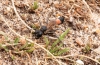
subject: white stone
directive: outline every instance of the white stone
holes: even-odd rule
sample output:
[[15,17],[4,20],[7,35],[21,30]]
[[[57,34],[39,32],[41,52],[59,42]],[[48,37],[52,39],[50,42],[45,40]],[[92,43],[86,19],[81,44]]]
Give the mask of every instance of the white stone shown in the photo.
[[84,65],[84,62],[78,59],[76,62],[76,65]]

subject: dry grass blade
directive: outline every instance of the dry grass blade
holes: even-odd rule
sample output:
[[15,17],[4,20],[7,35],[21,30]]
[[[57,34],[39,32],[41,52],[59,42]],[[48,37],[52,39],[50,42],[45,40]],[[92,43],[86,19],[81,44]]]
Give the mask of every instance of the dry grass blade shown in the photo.
[[83,2],[87,7],[89,11],[90,17],[92,14],[92,13],[91,9],[90,9],[88,4],[87,4],[85,0],[82,0]]
[[[29,62],[33,62],[32,61],[28,53],[25,52],[25,53],[29,59]],[[29,64],[32,65],[32,63]]]
[[74,57],[78,56],[79,57],[87,58],[99,64],[100,64],[100,62],[95,59],[92,58],[84,55],[67,55],[65,56],[54,56],[57,58],[65,58],[70,57]]
[[21,21],[24,25],[32,31],[35,31],[25,23],[22,19],[18,13],[14,4],[14,2],[15,1],[11,0],[12,1],[12,5],[16,15],[17,15],[17,16]]
[[[65,56],[54,56],[57,58],[61,59],[65,59],[69,57],[77,57],[75,56],[79,57],[86,58],[91,60],[99,64],[100,64],[100,62],[95,59],[92,58],[84,55],[67,55]],[[51,57],[47,57],[45,58],[49,58]],[[74,62],[76,61],[70,60]],[[68,58],[67,60],[69,60]]]

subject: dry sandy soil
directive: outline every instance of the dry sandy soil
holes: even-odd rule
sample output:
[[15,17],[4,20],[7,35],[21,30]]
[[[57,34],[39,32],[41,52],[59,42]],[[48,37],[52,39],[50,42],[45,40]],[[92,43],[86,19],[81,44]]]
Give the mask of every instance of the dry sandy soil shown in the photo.
[[[0,49],[1,47],[0,54],[0,65],[80,65],[78,64],[80,61],[81,65],[100,65],[100,0],[37,0],[38,2],[39,7],[35,10],[34,11],[30,11],[30,8],[34,2],[34,0],[0,0]],[[60,16],[64,16],[65,18],[64,23],[60,25],[53,29],[60,29],[55,31],[54,30],[55,35],[43,35],[40,39],[35,39],[33,35],[32,36],[32,31],[34,31],[34,29],[32,29],[32,25],[40,26],[39,24],[41,23],[42,25],[46,23],[48,19],[49,23],[51,19],[57,18]],[[67,52],[59,56],[55,56],[52,54],[48,54],[50,53],[46,48],[45,50],[45,45],[44,36],[46,36],[50,41],[50,46],[52,43],[51,41],[54,41],[56,38],[55,34],[56,35],[59,36],[65,30],[67,29],[70,28],[69,33],[63,38],[65,39],[61,41],[64,42],[59,44],[63,44],[62,48],[67,48],[71,49]],[[34,44],[35,45],[31,48],[34,48],[33,52],[29,53],[24,50],[19,50],[19,48],[23,46],[26,42]],[[20,42],[17,43],[19,44],[14,44],[14,41],[16,38],[20,38]],[[5,39],[5,36],[7,36],[8,40]],[[76,60],[81,60],[79,61]],[[25,40],[24,38],[25,36]]]

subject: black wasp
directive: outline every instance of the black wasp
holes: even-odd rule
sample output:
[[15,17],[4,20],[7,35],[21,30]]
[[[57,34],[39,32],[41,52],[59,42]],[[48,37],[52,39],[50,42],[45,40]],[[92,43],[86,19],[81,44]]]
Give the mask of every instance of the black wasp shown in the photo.
[[50,21],[47,26],[41,26],[41,28],[40,29],[36,29],[34,33],[32,34],[35,35],[35,38],[38,39],[41,37],[42,37],[42,36],[47,30],[48,29],[52,29],[52,26],[59,25],[63,23],[64,21],[65,16],[64,18],[64,16],[60,16],[58,19]]

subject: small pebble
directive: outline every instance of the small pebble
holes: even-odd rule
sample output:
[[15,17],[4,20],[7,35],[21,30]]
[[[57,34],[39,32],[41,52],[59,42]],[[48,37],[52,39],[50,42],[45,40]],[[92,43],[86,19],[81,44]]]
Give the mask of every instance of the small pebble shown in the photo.
[[98,30],[94,31],[98,34],[100,34],[100,29],[96,29]]
[[84,44],[82,40],[80,39],[82,38],[76,38],[75,40],[78,45],[80,46],[84,46]]
[[20,8],[24,8],[25,7],[25,3],[24,5],[23,1],[16,1],[15,3],[15,7],[16,6]]
[[38,11],[42,12],[43,10],[43,8],[42,7],[38,7]]
[[26,39],[24,38],[20,38],[20,41],[18,41],[22,44],[26,44]]
[[76,65],[84,65],[84,62],[80,60],[77,60],[76,63]]

